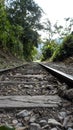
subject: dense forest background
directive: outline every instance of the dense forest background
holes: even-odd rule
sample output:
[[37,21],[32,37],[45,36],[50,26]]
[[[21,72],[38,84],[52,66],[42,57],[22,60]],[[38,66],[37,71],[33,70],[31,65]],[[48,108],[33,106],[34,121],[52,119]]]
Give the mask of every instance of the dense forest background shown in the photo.
[[44,27],[40,24],[40,20],[42,13],[42,9],[32,0],[1,0],[0,3],[0,48],[6,51],[7,52],[9,51],[14,55],[18,57],[25,58],[27,60],[31,60],[33,59],[33,55],[35,55],[36,51],[35,47],[39,46],[38,45],[39,35],[37,31],[38,30],[43,28]]
[[[73,34],[72,30],[73,24],[73,18],[65,18],[65,24],[64,26],[60,25],[57,21],[53,26],[49,20],[47,20],[41,24],[41,18],[44,12],[43,11],[33,0],[0,0],[0,49],[6,52],[6,53],[10,52],[11,53],[15,56],[25,60],[30,61],[35,59],[34,57],[36,56],[36,60],[37,59],[41,58],[42,62],[44,60],[50,59],[50,61],[60,61],[67,58],[68,57],[73,56]],[[42,40],[38,32],[40,31],[38,30],[42,30],[49,35],[48,36],[45,40]],[[39,44],[40,44],[43,43],[42,52],[42,53],[37,54],[38,52],[36,48],[37,48]]]

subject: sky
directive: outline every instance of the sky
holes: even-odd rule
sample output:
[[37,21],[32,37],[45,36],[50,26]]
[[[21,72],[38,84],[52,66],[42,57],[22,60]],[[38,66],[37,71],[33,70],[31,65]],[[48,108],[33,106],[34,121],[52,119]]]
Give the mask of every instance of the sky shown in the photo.
[[46,13],[46,17],[53,23],[55,23],[55,21],[60,21],[58,22],[62,23],[64,18],[71,17],[73,17],[73,0],[34,0],[44,11]]
[[[60,23],[58,24],[64,26],[65,25],[65,21],[64,18],[69,18],[67,17],[73,18],[73,0],[34,0],[43,10],[45,12],[45,16],[43,16],[43,19],[47,18],[48,19],[49,19],[53,26],[56,22]],[[41,31],[39,32],[42,38],[44,39],[45,37],[45,40],[48,36],[47,33]]]

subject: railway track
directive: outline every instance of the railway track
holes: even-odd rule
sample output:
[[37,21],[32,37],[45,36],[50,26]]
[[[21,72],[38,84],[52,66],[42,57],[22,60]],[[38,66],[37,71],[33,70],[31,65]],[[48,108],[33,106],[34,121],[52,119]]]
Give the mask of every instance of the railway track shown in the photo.
[[[0,124],[8,124],[14,127],[18,130],[20,129],[25,130],[48,130],[70,130],[68,129],[72,130],[73,126],[73,103],[69,100],[62,98],[63,97],[65,97],[69,99],[73,99],[72,98],[69,94],[69,98],[68,96],[69,86],[67,86],[73,84],[73,79],[71,76],[71,82],[67,85],[64,83],[59,82],[55,75],[53,76],[46,70],[37,63],[29,63],[24,65],[23,65],[14,69],[4,70],[0,71]],[[68,89],[66,92],[65,90],[68,88]],[[69,81],[70,81],[70,77],[69,77]],[[67,78],[68,78],[68,77],[66,74]],[[61,76],[61,78],[60,81],[62,78]],[[66,79],[65,77],[64,80]]]
[[65,82],[67,84],[71,87],[73,87],[73,76],[70,75],[55,69],[50,67],[46,65],[44,65],[40,63],[41,66],[43,67],[53,75],[56,77],[60,80],[62,81],[60,82]]

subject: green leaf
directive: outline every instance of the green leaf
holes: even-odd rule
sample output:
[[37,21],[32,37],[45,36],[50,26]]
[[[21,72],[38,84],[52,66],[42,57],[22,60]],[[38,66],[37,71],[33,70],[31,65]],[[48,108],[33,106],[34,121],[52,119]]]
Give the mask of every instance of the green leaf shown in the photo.
[[4,126],[0,126],[0,130],[14,130],[16,129],[11,126],[2,125]]

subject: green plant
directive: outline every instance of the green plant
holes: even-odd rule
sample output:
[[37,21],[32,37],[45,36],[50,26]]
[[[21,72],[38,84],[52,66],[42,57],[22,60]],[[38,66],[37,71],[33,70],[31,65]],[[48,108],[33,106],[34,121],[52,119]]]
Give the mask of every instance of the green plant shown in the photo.
[[62,44],[59,45],[53,54],[53,57],[52,55],[51,60],[56,61],[61,61],[65,59],[65,58],[69,58],[68,57],[73,55],[73,34],[69,34],[71,35],[66,36],[63,41]]
[[47,41],[43,44],[45,44],[42,49],[42,56],[43,54],[42,60],[45,60],[50,58],[55,50],[57,46],[58,45],[54,42],[56,41],[50,41],[52,42]]
[[2,125],[1,127],[0,125],[0,130],[14,130],[16,129],[10,126],[4,125]]

